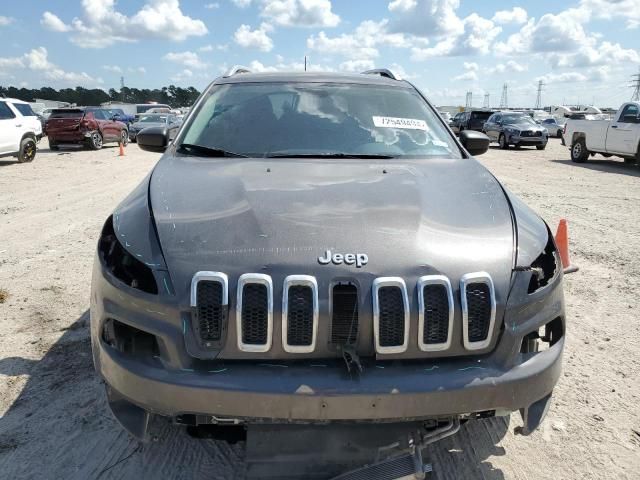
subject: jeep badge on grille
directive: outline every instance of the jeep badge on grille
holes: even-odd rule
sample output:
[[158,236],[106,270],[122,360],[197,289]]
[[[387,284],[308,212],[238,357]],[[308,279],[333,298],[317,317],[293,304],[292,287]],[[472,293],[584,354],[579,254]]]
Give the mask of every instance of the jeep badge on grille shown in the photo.
[[331,250],[327,250],[323,256],[319,256],[317,260],[322,265],[326,265],[330,263],[337,265],[343,264],[350,265],[354,265],[358,268],[360,268],[368,263],[368,256],[363,253],[350,253],[344,254],[336,253],[332,254]]

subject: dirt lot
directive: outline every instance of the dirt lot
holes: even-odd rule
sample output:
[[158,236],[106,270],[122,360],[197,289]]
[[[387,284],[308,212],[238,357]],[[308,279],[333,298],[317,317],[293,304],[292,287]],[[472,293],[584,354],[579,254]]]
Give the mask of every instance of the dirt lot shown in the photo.
[[[94,151],[50,152],[44,140],[34,163],[22,165],[0,159],[0,478],[102,478],[239,478],[242,471],[243,448],[188,437],[182,430],[168,428],[163,442],[143,446],[130,439],[118,426],[107,409],[101,385],[93,372],[88,334],[89,285],[94,247],[101,224],[118,202],[145,176],[159,157],[129,145],[126,157],[117,157],[117,147]],[[640,474],[640,247],[640,168],[596,156],[584,165],[571,164],[568,151],[554,138],[545,152],[528,149],[503,151],[493,149],[480,159],[511,189],[542,215],[554,227],[562,216],[569,220],[573,262],[580,266],[580,272],[565,278],[569,322],[564,374],[555,392],[555,399],[544,426],[531,437],[513,436],[513,428],[520,423],[519,416],[467,425],[460,433],[428,450],[438,472],[435,478],[532,479],[590,479],[639,478]]]

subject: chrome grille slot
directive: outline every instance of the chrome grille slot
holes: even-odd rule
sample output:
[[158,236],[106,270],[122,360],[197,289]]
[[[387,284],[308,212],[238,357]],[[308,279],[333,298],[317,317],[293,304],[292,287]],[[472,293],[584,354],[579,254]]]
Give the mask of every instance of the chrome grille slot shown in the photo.
[[447,277],[439,275],[432,275],[419,278],[417,282],[419,306],[419,321],[418,344],[421,351],[441,351],[450,348],[452,336],[454,312],[453,296],[451,286]]
[[273,321],[273,289],[271,277],[263,274],[248,273],[241,276],[238,281],[237,291],[236,318],[237,342],[239,350],[247,352],[265,352],[270,350],[272,343]]
[[356,286],[350,283],[333,285],[332,294],[332,309],[331,332],[330,343],[336,345],[355,345],[358,333],[358,290]]
[[314,277],[302,275],[287,276],[284,282],[283,295],[283,310],[282,331],[283,347],[285,351],[292,353],[309,353],[314,351],[316,342],[318,323],[318,292],[317,283]]
[[373,285],[374,334],[376,351],[381,354],[400,353],[406,351],[408,344],[409,322],[409,309],[406,285],[403,279],[399,277],[381,277],[374,280]]
[[211,342],[220,342],[222,338],[222,332],[226,326],[228,315],[228,282],[227,277],[224,273],[216,272],[198,272],[193,276],[191,287],[191,304],[195,318],[195,324],[200,340],[206,343]]
[[461,280],[461,297],[463,320],[463,341],[466,349],[473,350],[485,348],[490,345],[495,321],[496,306],[494,288],[491,277],[486,272],[478,272],[464,275]]

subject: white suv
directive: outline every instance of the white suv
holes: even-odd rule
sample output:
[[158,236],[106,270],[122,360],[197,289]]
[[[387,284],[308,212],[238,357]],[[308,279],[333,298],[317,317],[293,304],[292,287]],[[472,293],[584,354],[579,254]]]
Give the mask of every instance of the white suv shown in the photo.
[[36,152],[36,144],[42,136],[42,126],[40,121],[28,103],[17,99],[5,98],[0,98],[0,157],[10,156],[14,156],[18,158],[18,162],[30,162],[35,158]]

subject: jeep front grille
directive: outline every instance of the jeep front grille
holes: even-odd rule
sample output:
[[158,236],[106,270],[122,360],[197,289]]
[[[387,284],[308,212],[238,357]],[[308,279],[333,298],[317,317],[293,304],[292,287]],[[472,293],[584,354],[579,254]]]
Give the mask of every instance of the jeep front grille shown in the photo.
[[332,289],[331,335],[330,340],[331,344],[338,345],[355,345],[358,332],[358,291],[356,286],[352,284],[336,284]]
[[271,277],[263,274],[248,273],[241,276],[238,281],[237,293],[236,314],[237,341],[239,350],[249,352],[265,352],[270,350],[272,342],[273,320],[273,289]]
[[228,311],[228,282],[227,277],[224,273],[216,272],[199,272],[192,278],[191,293],[191,306],[193,307],[195,316],[195,323],[200,340],[204,342],[219,342],[222,338],[222,333],[227,323]]
[[439,275],[431,275],[419,278],[418,283],[419,322],[418,345],[422,351],[439,351],[448,349],[451,345],[454,313],[453,297],[450,283],[447,277]]
[[461,296],[463,323],[463,341],[466,349],[473,350],[486,348],[491,342],[491,335],[494,328],[496,304],[493,283],[490,276],[484,272],[465,274],[461,280]]
[[308,353],[313,352],[315,348],[318,324],[318,287],[314,277],[303,275],[287,276],[284,282],[283,293],[283,306],[282,337],[284,350],[291,353]]
[[405,352],[408,346],[409,316],[409,309],[406,285],[403,279],[399,277],[381,277],[374,280],[373,285],[373,307],[374,333],[376,352],[382,354]]

